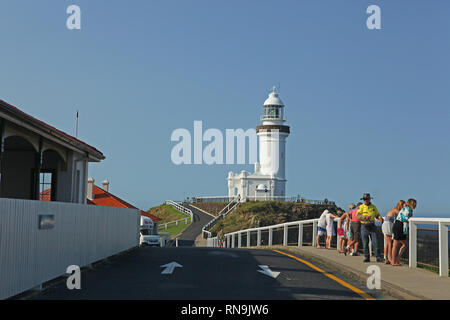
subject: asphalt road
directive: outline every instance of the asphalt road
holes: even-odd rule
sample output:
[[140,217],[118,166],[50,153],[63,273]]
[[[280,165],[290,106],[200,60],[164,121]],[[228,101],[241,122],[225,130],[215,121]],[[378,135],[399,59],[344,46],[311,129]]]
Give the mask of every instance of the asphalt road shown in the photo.
[[[306,299],[363,299],[360,295],[304,264],[291,258],[270,250],[185,247],[167,247],[163,248],[151,247],[142,247],[112,258],[90,269],[83,269],[81,277],[81,290],[68,290],[64,280],[29,298],[32,299],[140,299],[163,300],[277,300]],[[174,261],[183,267],[175,267],[172,274],[161,273],[167,268],[163,266]],[[266,266],[273,272],[280,272],[276,279],[257,270],[262,270],[261,265]]]
[[197,209],[191,206],[187,206],[192,210],[193,216],[193,221],[183,232],[178,238],[178,247],[189,246],[194,246],[194,242],[198,235],[202,233],[202,229],[204,225],[206,225],[209,221],[213,219],[213,217],[209,215],[204,213]]
[[[192,207],[194,221],[179,238],[179,247],[141,247],[113,257],[96,265],[93,269],[85,268],[81,271],[81,290],[68,290],[65,279],[57,281],[40,293],[27,297],[31,299],[45,300],[62,299],[133,299],[166,300],[258,300],[349,299],[364,299],[359,294],[331,279],[320,272],[292,258],[270,250],[227,248],[210,248],[194,247],[194,240],[201,232],[202,227],[213,218]],[[332,271],[326,270],[341,279],[365,291],[366,289],[354,281]],[[171,270],[165,265],[175,262],[179,265]],[[376,292],[370,294],[376,297],[381,295]],[[324,266],[318,266],[325,270]]]

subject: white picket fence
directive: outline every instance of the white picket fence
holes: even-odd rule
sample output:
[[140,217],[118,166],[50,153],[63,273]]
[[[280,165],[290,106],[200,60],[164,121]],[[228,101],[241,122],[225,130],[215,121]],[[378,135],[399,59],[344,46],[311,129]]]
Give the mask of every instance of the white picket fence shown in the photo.
[[[0,198],[0,299],[5,299],[41,285],[43,283],[65,274],[68,266],[73,265],[83,267],[139,245],[139,236],[140,214],[139,210],[55,202],[7,199]],[[54,219],[54,228],[46,229],[38,228],[41,215],[51,215]]]

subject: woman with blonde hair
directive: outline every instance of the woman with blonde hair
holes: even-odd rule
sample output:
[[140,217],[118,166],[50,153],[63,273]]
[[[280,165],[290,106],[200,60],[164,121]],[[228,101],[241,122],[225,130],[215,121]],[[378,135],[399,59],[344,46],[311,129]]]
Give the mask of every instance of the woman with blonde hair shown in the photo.
[[[406,247],[406,242],[409,231],[409,220],[413,214],[413,210],[416,208],[417,202],[416,200],[411,198],[407,201],[405,206],[401,209],[395,220],[393,227],[393,231],[394,241],[392,251],[392,260],[391,265],[396,266],[400,266],[400,258],[404,252]],[[401,246],[397,254],[397,250],[401,243]]]
[[393,239],[392,238],[393,234],[392,230],[396,217],[405,204],[405,200],[399,200],[396,206],[389,211],[388,212],[385,217],[382,226],[382,230],[384,237],[384,254],[385,264],[390,264],[390,260],[392,260],[392,254],[391,256],[392,247],[392,243]]

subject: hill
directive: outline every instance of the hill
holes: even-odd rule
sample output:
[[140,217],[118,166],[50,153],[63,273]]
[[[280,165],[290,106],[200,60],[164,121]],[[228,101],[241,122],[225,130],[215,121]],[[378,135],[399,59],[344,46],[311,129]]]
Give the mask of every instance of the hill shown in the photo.
[[340,213],[345,211],[333,204],[314,204],[276,201],[250,201],[241,204],[224,219],[218,222],[211,230],[212,236],[216,236],[217,232],[223,227],[224,232],[227,233],[250,228],[260,227],[300,220],[319,218],[323,211],[327,209],[334,213]]
[[169,222],[185,218],[187,217],[187,215],[180,212],[169,205],[161,205],[149,209],[147,212],[161,219],[162,220],[158,223],[161,225],[167,222]]

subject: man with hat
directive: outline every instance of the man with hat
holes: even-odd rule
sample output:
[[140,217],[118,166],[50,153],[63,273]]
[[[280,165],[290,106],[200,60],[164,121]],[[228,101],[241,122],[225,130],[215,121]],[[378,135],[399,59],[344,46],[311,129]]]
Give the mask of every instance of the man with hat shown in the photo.
[[364,252],[365,257],[364,262],[370,262],[369,241],[369,236],[375,251],[376,259],[377,263],[382,261],[381,255],[377,243],[377,234],[376,230],[375,221],[377,218],[383,224],[383,219],[379,213],[376,207],[371,202],[371,197],[369,193],[365,193],[361,199],[365,201],[359,208],[357,212],[357,216],[361,223],[361,236],[363,244]]

